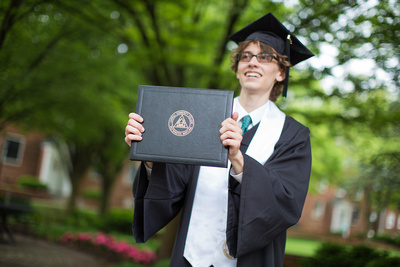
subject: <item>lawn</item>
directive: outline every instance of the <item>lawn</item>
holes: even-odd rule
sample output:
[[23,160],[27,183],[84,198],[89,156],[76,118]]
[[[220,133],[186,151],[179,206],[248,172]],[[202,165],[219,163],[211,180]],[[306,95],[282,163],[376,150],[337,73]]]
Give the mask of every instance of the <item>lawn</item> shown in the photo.
[[[287,254],[306,257],[313,256],[317,250],[323,242],[315,240],[302,239],[298,238],[288,237],[287,240],[285,253]],[[400,251],[396,250],[392,250],[390,248],[388,251],[391,257],[400,257]],[[388,250],[382,248],[376,247],[376,249],[381,250]]]
[[288,254],[307,257],[312,256],[319,247],[320,246],[322,242],[313,240],[310,240],[295,238],[288,237],[287,240],[285,253]]
[[[105,216],[100,218],[95,212],[84,210],[77,211],[69,216],[61,209],[42,207],[38,205],[35,208],[36,212],[30,215],[27,219],[31,221],[29,224],[31,233],[38,237],[51,241],[59,242],[62,235],[67,232],[72,234],[83,233],[97,233],[101,232],[114,237],[118,242],[122,242],[133,245],[140,250],[147,249],[156,252],[160,245],[160,241],[156,237],[152,238],[144,244],[138,244],[133,240],[131,229],[133,210],[114,210]],[[286,245],[286,254],[295,256],[308,257],[314,256],[324,241],[321,241],[296,237],[288,237]],[[139,264],[133,264],[131,260],[114,265],[115,267],[138,266],[142,266]],[[155,262],[153,266],[158,267],[168,267],[168,260]],[[392,257],[399,257],[399,250],[395,250],[388,251]],[[379,245],[376,249],[381,249]]]

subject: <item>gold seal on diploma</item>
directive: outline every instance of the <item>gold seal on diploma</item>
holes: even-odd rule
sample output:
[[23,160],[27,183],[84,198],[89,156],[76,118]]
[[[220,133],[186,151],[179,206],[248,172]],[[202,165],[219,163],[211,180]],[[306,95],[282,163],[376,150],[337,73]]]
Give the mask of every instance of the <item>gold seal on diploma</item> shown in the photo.
[[169,128],[171,132],[172,133],[177,136],[185,136],[187,135],[193,130],[194,126],[194,119],[192,115],[188,111],[182,110],[181,110],[174,112],[170,117],[168,123]]

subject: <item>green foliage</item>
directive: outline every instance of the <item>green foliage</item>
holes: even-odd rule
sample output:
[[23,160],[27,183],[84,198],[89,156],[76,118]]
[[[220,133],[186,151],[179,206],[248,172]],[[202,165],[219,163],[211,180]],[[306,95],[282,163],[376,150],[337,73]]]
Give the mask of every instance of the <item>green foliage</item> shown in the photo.
[[[32,215],[33,224],[34,230],[42,233],[46,232],[46,227],[52,225],[57,233],[62,233],[66,231],[73,231],[70,229],[78,229],[82,232],[84,231],[93,232],[101,230],[102,232],[109,233],[120,233],[132,236],[132,230],[133,210],[112,209],[106,216],[102,217],[92,211],[76,210],[71,214],[67,214],[62,210],[58,209],[37,207]],[[55,238],[59,238],[59,236],[55,236]],[[56,229],[62,229],[59,231]]]
[[33,227],[32,231],[40,236],[46,235],[44,236],[53,240],[58,240],[62,234],[66,231],[73,229],[78,229],[81,231],[96,231],[96,229],[99,229],[102,222],[97,215],[92,212],[80,210],[76,210],[70,215],[66,214],[64,210],[59,209],[36,207],[35,211],[32,215],[32,222],[31,226]]
[[17,185],[23,188],[36,190],[43,191],[47,190],[47,185],[40,183],[38,177],[34,176],[27,175],[23,175],[23,176],[18,177],[18,180]]
[[327,243],[323,243],[320,248],[316,251],[314,256],[306,259],[302,260],[301,265],[303,267],[315,267],[319,266],[334,267],[345,267],[349,266],[360,267],[371,266],[367,264],[375,264],[382,261],[386,262],[393,261],[398,262],[399,258],[389,258],[388,252],[384,251],[379,251],[362,245],[358,246],[347,246],[336,244]]
[[133,211],[131,210],[126,210],[114,209],[109,212],[108,212],[103,220],[103,222],[101,228],[103,231],[112,232],[118,232],[126,234],[132,234],[132,229]]
[[365,267],[379,267],[396,266],[400,266],[400,258],[385,258],[383,259],[377,259],[373,260],[366,265]]
[[101,192],[99,192],[99,190],[92,189],[88,189],[84,191],[83,194],[84,197],[87,198],[95,200],[99,200],[101,197]]
[[287,239],[285,249],[285,254],[302,256],[303,257],[308,257],[314,255],[315,251],[320,247],[321,243],[320,241],[314,240],[305,239],[290,237],[290,235]]
[[388,244],[394,245],[398,247],[400,247],[400,237],[398,236],[391,236],[387,234],[381,234],[374,237],[375,240],[382,241]]
[[[287,113],[310,128],[313,158],[311,189],[316,191],[320,181],[346,186],[349,191],[356,191],[367,186],[365,177],[369,177],[382,188],[399,184],[399,176],[393,175],[389,179],[389,159],[383,163],[374,159],[398,154],[400,147],[398,135],[400,115],[399,102],[399,31],[399,3],[395,1],[379,1],[372,5],[359,1],[344,1],[301,0],[294,6],[278,1],[256,0],[213,1],[173,0],[153,1],[46,1],[34,0],[21,1],[5,0],[0,3],[0,129],[7,123],[18,124],[28,129],[36,129],[67,142],[73,165],[71,177],[74,192],[78,192],[79,179],[89,167],[94,167],[103,177],[102,213],[106,214],[108,191],[128,154],[128,149],[121,134],[126,124],[128,112],[134,111],[138,84],[179,86],[238,90],[235,74],[229,69],[230,63],[227,36],[270,10],[310,48],[318,56],[292,69],[288,98],[279,102],[279,106]],[[394,205],[400,206],[399,193],[385,189],[381,196],[389,196],[390,203],[383,203],[377,193],[381,188],[376,186],[370,206]],[[364,73],[360,73],[351,65],[365,59],[376,64]],[[326,60],[320,51],[331,53],[332,61]],[[335,81],[328,86],[320,81]]]

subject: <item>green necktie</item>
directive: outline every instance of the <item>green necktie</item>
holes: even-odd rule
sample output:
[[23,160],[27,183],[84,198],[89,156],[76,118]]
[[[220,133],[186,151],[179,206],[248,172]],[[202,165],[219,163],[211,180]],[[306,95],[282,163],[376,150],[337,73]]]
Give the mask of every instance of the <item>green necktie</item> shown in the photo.
[[247,115],[243,117],[242,120],[242,124],[241,128],[243,132],[242,134],[243,134],[247,131],[249,126],[252,122],[252,120],[250,116],[251,115]]

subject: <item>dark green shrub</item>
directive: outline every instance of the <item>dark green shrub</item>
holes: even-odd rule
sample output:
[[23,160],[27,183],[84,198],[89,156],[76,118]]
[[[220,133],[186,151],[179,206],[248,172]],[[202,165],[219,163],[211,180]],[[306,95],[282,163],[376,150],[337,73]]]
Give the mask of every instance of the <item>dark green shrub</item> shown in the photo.
[[[327,267],[364,267],[371,262],[380,261],[388,259],[388,253],[385,251],[380,251],[364,246],[347,246],[336,244],[324,243],[316,252],[314,256],[308,258],[301,261],[301,267],[318,267],[322,266]],[[394,265],[386,265],[389,266],[396,266]]]
[[393,245],[398,246],[400,247],[400,237],[398,236],[396,236],[394,237],[387,234],[382,234],[375,237],[374,238],[375,240],[385,242],[385,243]]
[[352,266],[349,262],[348,256],[348,252],[345,246],[337,244],[329,243],[323,243],[319,249],[318,249],[313,257],[310,257],[301,261],[301,267],[318,267],[322,266],[327,267],[345,267]]
[[366,267],[386,267],[390,266],[391,267],[400,266],[400,258],[396,257],[397,258],[395,258],[375,259],[367,264]]
[[65,223],[71,226],[78,228],[98,228],[103,224],[97,213],[91,212],[92,211],[79,210],[75,210],[70,215],[65,217]]
[[22,188],[37,190],[42,191],[46,191],[47,189],[47,185],[40,183],[38,178],[34,176],[27,175],[23,175],[18,178],[17,185]]
[[83,196],[86,198],[94,200],[100,200],[102,196],[102,194],[99,190],[93,189],[88,189],[83,192]]
[[355,246],[350,249],[349,253],[349,257],[351,258],[352,265],[350,266],[355,267],[365,267],[369,262],[377,259],[380,260],[388,257],[388,253],[384,251],[380,251],[364,246]]
[[132,228],[133,210],[120,210],[114,209],[116,210],[111,210],[105,217],[102,225],[103,231],[112,232],[118,232],[131,235],[132,233]]

